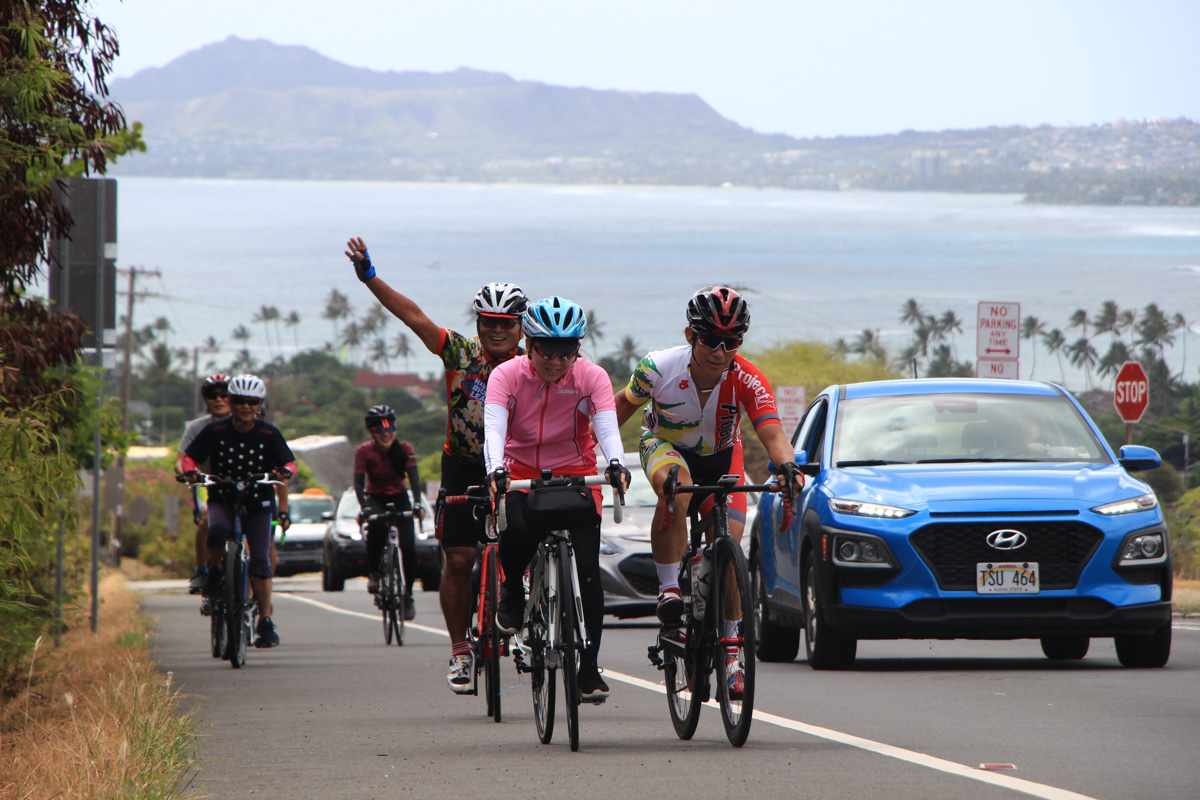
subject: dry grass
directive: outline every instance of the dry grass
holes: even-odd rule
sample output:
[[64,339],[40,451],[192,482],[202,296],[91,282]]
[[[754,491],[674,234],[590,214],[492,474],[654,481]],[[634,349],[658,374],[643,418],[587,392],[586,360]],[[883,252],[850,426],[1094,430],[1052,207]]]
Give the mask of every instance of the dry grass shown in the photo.
[[1174,611],[1190,614],[1200,613],[1200,580],[1188,580],[1176,578],[1174,582],[1172,596]]
[[44,640],[35,653],[25,690],[0,710],[0,797],[4,800],[48,800],[52,798],[187,798],[197,747],[196,726],[189,716],[179,714],[170,675],[161,676],[147,650],[147,626],[122,575],[112,573],[102,580],[99,631],[93,635],[87,615],[77,617],[59,649]]

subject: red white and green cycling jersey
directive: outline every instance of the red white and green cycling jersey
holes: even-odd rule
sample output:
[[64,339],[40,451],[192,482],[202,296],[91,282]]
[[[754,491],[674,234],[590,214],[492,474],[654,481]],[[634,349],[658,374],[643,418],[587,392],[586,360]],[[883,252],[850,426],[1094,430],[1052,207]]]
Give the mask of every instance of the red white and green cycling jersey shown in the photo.
[[690,373],[691,345],[650,352],[638,364],[624,390],[626,398],[637,406],[650,401],[643,415],[643,429],[672,444],[677,450],[707,456],[730,448],[740,441],[740,421],[743,413],[756,430],[767,424],[782,424],[769,383],[764,375],[750,362],[740,355],[735,355],[731,366],[722,376],[707,403],[702,405]]
[[504,358],[492,360],[478,338],[468,338],[457,332],[443,327],[437,353],[444,365],[447,395],[447,435],[444,450],[447,455],[464,464],[483,465],[484,419],[483,407],[486,396],[488,378],[495,367],[512,357],[524,352],[519,346]]

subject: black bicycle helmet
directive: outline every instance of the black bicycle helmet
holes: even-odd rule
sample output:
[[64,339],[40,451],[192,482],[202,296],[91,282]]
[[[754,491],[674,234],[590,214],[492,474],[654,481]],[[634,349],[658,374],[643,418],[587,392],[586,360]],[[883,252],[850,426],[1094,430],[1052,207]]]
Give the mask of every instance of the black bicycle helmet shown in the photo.
[[201,395],[205,399],[213,399],[227,392],[227,388],[230,380],[229,377],[221,373],[216,373],[206,378],[200,388]]
[[374,406],[367,411],[365,415],[365,425],[368,431],[374,432],[378,428],[382,427],[386,430],[395,430],[395,412],[391,407],[382,404]]
[[710,286],[697,291],[690,300],[687,307],[688,324],[695,330],[701,333],[712,333],[727,336],[743,336],[748,329],[751,317],[746,302],[735,290],[722,286]]

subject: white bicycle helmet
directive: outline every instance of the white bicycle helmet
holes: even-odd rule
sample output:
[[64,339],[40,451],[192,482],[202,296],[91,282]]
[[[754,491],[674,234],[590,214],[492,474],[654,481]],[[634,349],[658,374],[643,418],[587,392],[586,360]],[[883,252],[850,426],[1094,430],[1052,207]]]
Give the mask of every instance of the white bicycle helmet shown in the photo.
[[227,391],[230,396],[251,397],[264,399],[266,395],[266,389],[262,380],[257,376],[250,374],[240,374],[231,379],[228,385]]
[[498,282],[493,282],[485,285],[478,291],[473,303],[473,308],[476,314],[499,315],[518,317],[525,312],[528,304],[528,298],[521,288],[517,284]]

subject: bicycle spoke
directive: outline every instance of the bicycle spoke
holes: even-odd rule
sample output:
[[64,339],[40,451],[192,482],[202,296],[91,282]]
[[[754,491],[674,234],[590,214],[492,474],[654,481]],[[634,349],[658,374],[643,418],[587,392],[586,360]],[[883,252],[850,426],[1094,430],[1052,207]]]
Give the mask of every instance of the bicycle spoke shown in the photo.
[[753,712],[755,661],[753,654],[754,631],[753,596],[745,557],[739,545],[730,538],[717,538],[714,549],[712,601],[709,611],[715,618],[709,628],[718,638],[713,647],[717,681],[717,694],[727,737],[733,746],[741,746],[747,740]]

